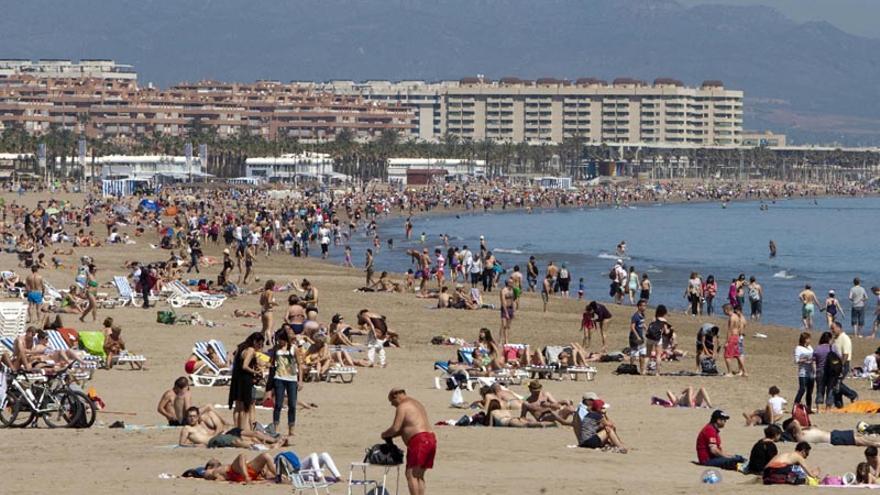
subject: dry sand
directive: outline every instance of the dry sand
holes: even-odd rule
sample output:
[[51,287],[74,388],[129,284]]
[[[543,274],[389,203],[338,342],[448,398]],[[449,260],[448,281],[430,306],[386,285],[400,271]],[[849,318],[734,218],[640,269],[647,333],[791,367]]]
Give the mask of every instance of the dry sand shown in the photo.
[[[722,436],[725,450],[746,455],[762,430],[742,426],[741,412],[764,406],[768,386],[777,384],[790,402],[796,390],[796,372],[791,355],[799,332],[789,328],[749,325],[745,344],[750,378],[698,377],[694,378],[613,376],[614,364],[600,364],[595,382],[545,381],[545,389],[557,397],[577,400],[584,391],[595,391],[612,405],[609,414],[632,453],[625,455],[567,448],[575,440],[570,428],[530,429],[436,427],[439,448],[434,469],[427,474],[429,493],[539,493],[634,492],[648,487],[654,493],[691,493],[702,489],[699,478],[704,468],[693,465],[695,436],[708,419],[708,410],[666,409],[649,405],[649,397],[689,385],[706,387],[715,403],[733,416]],[[285,493],[290,487],[265,484],[249,486],[194,480],[159,480],[160,472],[178,474],[215,456],[226,462],[242,451],[176,448],[177,429],[119,430],[105,427],[118,419],[134,425],[161,425],[156,409],[158,397],[182,372],[194,342],[217,337],[232,349],[259,321],[232,317],[233,309],[257,310],[257,295],[233,298],[217,310],[197,310],[220,327],[158,325],[155,311],[135,308],[100,310],[98,323],[81,324],[69,315],[64,322],[80,330],[97,330],[103,317],[112,315],[132,351],[149,356],[148,371],[98,370],[92,382],[110,411],[130,414],[98,413],[100,425],[88,430],[0,429],[2,493],[44,493],[50,489],[69,493]],[[302,456],[311,452],[329,452],[346,475],[349,462],[361,461],[366,447],[380,441],[378,434],[390,424],[394,412],[384,397],[391,387],[402,387],[426,405],[432,422],[461,417],[463,410],[449,408],[450,392],[433,389],[433,361],[453,358],[455,347],[429,345],[432,336],[443,334],[474,340],[480,327],[499,328],[497,311],[431,310],[434,301],[416,299],[413,295],[356,293],[351,290],[364,282],[361,270],[336,267],[317,261],[278,255],[259,259],[255,269],[262,281],[273,278],[280,283],[308,276],[321,291],[322,322],[338,311],[351,322],[361,307],[387,315],[392,328],[400,332],[404,348],[388,350],[388,369],[360,369],[354,385],[306,383],[300,400],[319,403],[319,409],[298,412],[294,450]],[[513,324],[512,340],[538,346],[567,343],[579,338],[581,301],[552,299],[549,313],[542,314],[540,299],[527,294]],[[136,245],[77,250],[96,258],[102,283],[123,272],[122,260],[161,261],[168,252],[150,249],[143,237]],[[862,448],[818,445],[809,460],[834,475],[853,470],[862,459]],[[631,307],[611,307],[610,348],[619,349],[625,345]],[[759,489],[754,478],[726,472],[722,484],[712,487],[712,491],[750,493]],[[671,316],[684,349],[692,352],[695,330],[703,320],[678,314]],[[815,417],[824,429],[851,429],[864,416],[829,414]],[[225,404],[228,388],[192,388],[195,404]],[[45,277],[60,288],[72,282],[74,269],[46,270]],[[855,340],[855,361],[860,362],[877,342]],[[850,382],[863,398],[874,398],[867,381]],[[0,268],[11,269],[17,265],[14,255],[0,253]],[[664,366],[667,371],[693,368],[690,356],[682,362]],[[588,282],[588,294],[602,291],[604,281]],[[259,410],[258,421],[271,423],[271,411]],[[206,254],[217,255],[221,248],[207,245]],[[479,398],[476,392],[464,392],[467,400]],[[769,335],[768,339],[753,338],[756,331]],[[337,484],[332,493],[344,493],[345,487]],[[791,444],[780,444],[780,450],[791,450]],[[206,270],[214,278],[220,268]],[[408,261],[401,250],[401,268]],[[486,296],[494,302],[497,292]],[[24,198],[35,202],[36,194]]]

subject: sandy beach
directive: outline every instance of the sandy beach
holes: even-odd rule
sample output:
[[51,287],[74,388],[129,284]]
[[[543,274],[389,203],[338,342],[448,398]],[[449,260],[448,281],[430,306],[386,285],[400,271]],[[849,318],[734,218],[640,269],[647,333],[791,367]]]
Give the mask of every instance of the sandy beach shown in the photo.
[[[631,453],[624,455],[566,447],[576,441],[570,428],[525,429],[439,426],[436,430],[439,445],[435,466],[427,475],[429,493],[539,493],[634,492],[648,487],[655,493],[691,493],[702,489],[699,476],[705,468],[693,464],[695,437],[709,417],[710,410],[668,409],[648,405],[652,395],[663,396],[667,389],[677,392],[687,385],[706,387],[715,405],[733,416],[722,433],[724,450],[745,455],[762,434],[760,428],[742,426],[741,412],[765,406],[768,386],[777,385],[791,403],[798,385],[792,354],[799,333],[797,329],[751,324],[747,327],[745,345],[749,378],[614,376],[617,363],[600,364],[596,381],[544,381],[544,388],[558,398],[578,400],[585,391],[594,391],[611,405],[609,412]],[[90,384],[107,404],[95,427],[87,430],[0,429],[4,470],[2,486],[11,493],[45,493],[48,488],[97,495],[123,493],[284,493],[291,487],[267,484],[249,486],[184,479],[160,479],[160,473],[178,474],[214,456],[227,463],[240,452],[234,449],[175,448],[179,430],[164,428],[155,408],[159,397],[181,375],[194,342],[214,338],[232,348],[259,325],[259,320],[232,317],[234,309],[259,310],[256,294],[229,299],[219,310],[183,309],[180,314],[196,312],[217,323],[216,327],[156,324],[156,310],[168,309],[164,302],[148,310],[138,308],[100,309],[97,323],[80,324],[73,315],[63,315],[65,324],[80,330],[98,330],[105,315],[115,318],[131,351],[148,356],[147,371],[99,370]],[[389,349],[387,369],[359,369],[354,384],[306,383],[299,400],[318,403],[318,409],[299,411],[293,450],[302,457],[312,452],[329,452],[346,476],[349,463],[362,461],[365,448],[379,442],[379,433],[391,423],[394,411],[385,398],[390,387],[402,387],[425,404],[432,422],[461,417],[466,411],[449,407],[451,392],[433,389],[433,361],[453,359],[456,347],[430,345],[432,336],[449,335],[474,341],[480,326],[498,330],[498,311],[432,310],[436,302],[405,294],[352,292],[363,283],[363,272],[277,253],[257,260],[255,270],[262,283],[271,278],[280,283],[307,278],[321,291],[321,321],[328,322],[332,313],[340,313],[352,324],[359,309],[367,308],[387,316],[391,329],[400,333],[403,349]],[[526,295],[513,323],[511,340],[537,347],[578,341],[582,302],[553,298],[548,313],[542,313],[539,296]],[[72,283],[77,256],[90,255],[97,261],[99,283],[125,273],[124,260],[159,261],[169,253],[148,246],[157,239],[151,232],[134,244],[76,250],[78,255],[61,257],[69,268],[44,271],[45,278],[60,288]],[[863,458],[861,448],[816,445],[809,460],[827,473],[838,475],[852,471]],[[691,370],[694,337],[699,324],[712,320],[676,314],[669,319],[678,331],[680,347],[690,353],[683,361],[665,365],[664,371]],[[609,350],[625,348],[631,308],[608,305],[612,312]],[[718,493],[750,493],[757,489],[754,478],[725,471],[722,483],[711,488]],[[852,429],[865,416],[848,414],[814,415],[814,421],[824,429]],[[228,387],[197,388],[192,391],[194,404],[226,404]],[[877,341],[854,338],[854,367],[877,346]],[[848,381],[863,398],[874,398],[869,381]],[[3,253],[0,258],[2,269],[17,267],[16,255]],[[109,429],[105,426],[119,419],[140,429]],[[287,292],[277,297],[276,321],[281,319]],[[204,254],[218,257],[222,246],[207,244]],[[258,421],[271,422],[271,410],[257,410]],[[215,279],[220,267],[204,269],[203,275]],[[497,292],[484,295],[485,301],[497,304]],[[400,248],[400,266],[406,269],[407,255]],[[465,400],[477,400],[478,393],[465,391]],[[343,484],[334,486],[331,493],[345,493]],[[364,254],[355,252],[355,264],[362,264]],[[36,202],[38,195],[25,195],[24,202]],[[780,444],[780,451],[791,451],[792,444]],[[103,225],[94,225],[96,233],[103,235]],[[401,494],[407,490],[401,473]],[[524,385],[513,390],[527,395]]]

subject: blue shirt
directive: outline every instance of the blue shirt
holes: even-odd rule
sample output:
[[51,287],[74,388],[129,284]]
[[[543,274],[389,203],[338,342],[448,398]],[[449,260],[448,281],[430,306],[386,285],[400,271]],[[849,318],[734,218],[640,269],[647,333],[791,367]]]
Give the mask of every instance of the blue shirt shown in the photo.
[[635,325],[635,331],[638,336],[638,340],[636,340],[632,332],[629,333],[629,342],[630,346],[634,346],[642,344],[644,340],[645,328],[645,317],[637,311],[633,315],[631,319],[631,323]]

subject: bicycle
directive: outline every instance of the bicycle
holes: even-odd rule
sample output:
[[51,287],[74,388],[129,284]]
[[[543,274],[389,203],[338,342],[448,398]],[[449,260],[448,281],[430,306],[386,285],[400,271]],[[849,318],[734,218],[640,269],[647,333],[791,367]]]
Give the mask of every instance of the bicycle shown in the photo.
[[[7,393],[3,404],[0,404],[0,423],[8,427],[16,427],[21,428],[33,425],[40,419],[50,428],[71,427],[84,423],[88,419],[94,421],[94,404],[81,392],[71,390],[66,382],[70,365],[58,371],[51,379],[43,375],[33,375],[20,370],[12,374],[7,381]],[[91,418],[87,418],[87,411],[91,411]]]

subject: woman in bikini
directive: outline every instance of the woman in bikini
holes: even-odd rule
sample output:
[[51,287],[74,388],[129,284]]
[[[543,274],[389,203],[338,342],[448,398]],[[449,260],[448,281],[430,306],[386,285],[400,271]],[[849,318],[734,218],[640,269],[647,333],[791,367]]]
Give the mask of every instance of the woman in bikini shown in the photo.
[[85,292],[87,304],[85,309],[79,319],[83,323],[85,318],[91,311],[93,322],[97,320],[97,295],[98,283],[95,278],[96,270],[96,266],[93,264],[89,264],[86,274],[86,283]]
[[260,299],[261,310],[260,315],[262,326],[261,330],[268,345],[274,345],[273,322],[273,315],[272,310],[277,305],[274,298],[274,292],[275,284],[274,280],[268,280],[265,284],[264,289],[261,294]]

